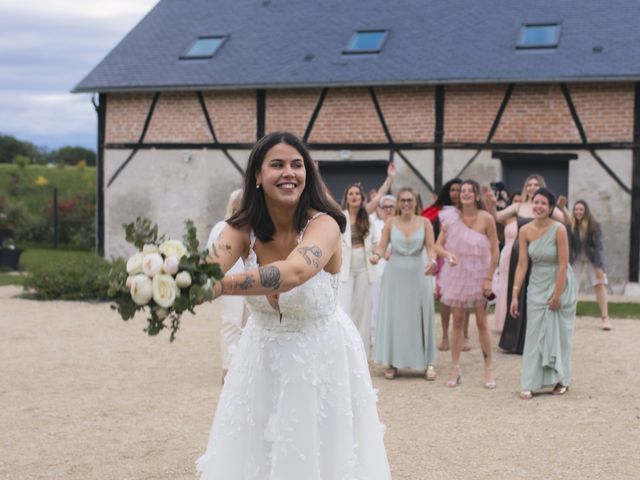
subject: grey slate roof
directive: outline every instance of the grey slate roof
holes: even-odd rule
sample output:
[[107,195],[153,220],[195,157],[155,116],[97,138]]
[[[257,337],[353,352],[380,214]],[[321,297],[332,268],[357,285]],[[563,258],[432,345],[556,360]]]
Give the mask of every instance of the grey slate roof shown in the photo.
[[[640,2],[636,0],[161,0],[156,6],[75,88],[75,92],[129,90],[248,88],[279,88],[283,87],[457,83],[577,81],[603,80],[640,80]],[[522,23],[558,22],[562,24],[558,49],[526,52],[514,49]],[[343,55],[342,51],[356,29],[388,29],[390,33],[381,54],[361,56]],[[221,34],[230,36],[213,58],[204,60],[178,60],[196,37]],[[602,53],[594,53],[594,47],[602,47]]]

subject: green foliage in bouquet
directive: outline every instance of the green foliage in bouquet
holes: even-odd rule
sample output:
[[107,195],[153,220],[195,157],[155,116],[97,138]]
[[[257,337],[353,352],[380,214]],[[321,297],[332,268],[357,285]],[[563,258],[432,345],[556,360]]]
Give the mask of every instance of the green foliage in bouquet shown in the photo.
[[156,335],[166,328],[171,329],[170,340],[172,343],[180,326],[180,317],[186,310],[195,315],[195,307],[203,302],[213,300],[213,285],[224,276],[219,265],[206,263],[208,250],[200,250],[196,227],[190,219],[185,222],[186,230],[182,241],[166,240],[164,236],[158,237],[158,226],[152,223],[149,219],[137,218],[135,222],[123,225],[127,241],[137,247],[139,251],[128,260],[125,268],[112,268],[108,294],[115,301],[111,308],[117,311],[123,320],[129,320],[139,311],[148,307],[150,312],[145,330],[149,335]]

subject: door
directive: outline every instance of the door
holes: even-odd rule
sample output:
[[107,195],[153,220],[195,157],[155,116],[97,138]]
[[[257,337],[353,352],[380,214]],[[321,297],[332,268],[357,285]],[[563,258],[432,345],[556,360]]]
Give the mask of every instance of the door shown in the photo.
[[553,192],[556,196],[568,194],[569,178],[569,161],[577,158],[577,154],[567,153],[550,154],[546,153],[493,152],[493,157],[502,161],[502,180],[510,194],[521,191],[527,176],[534,174],[541,175],[545,180],[547,188]]
[[334,199],[341,204],[346,186],[356,182],[360,182],[364,191],[368,196],[370,190],[379,188],[386,178],[389,161],[385,160],[372,160],[370,161],[319,161],[318,164],[322,177]]

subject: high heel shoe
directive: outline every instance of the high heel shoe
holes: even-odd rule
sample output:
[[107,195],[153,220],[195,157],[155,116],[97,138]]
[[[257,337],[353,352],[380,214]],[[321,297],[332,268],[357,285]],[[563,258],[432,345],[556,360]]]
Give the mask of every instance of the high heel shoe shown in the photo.
[[435,367],[432,365],[428,365],[426,370],[425,373],[425,379],[428,381],[433,381],[435,380],[437,375],[436,372]]
[[456,386],[461,384],[461,377],[460,370],[458,365],[452,367],[452,374],[455,370],[456,375],[454,380],[451,377],[451,373],[449,379],[446,384],[448,388],[455,388]]
[[567,393],[569,389],[570,388],[559,383],[553,388],[552,393],[554,395],[563,395]]
[[393,380],[397,375],[398,371],[397,368],[393,367],[391,367],[384,372],[384,377],[389,380]]
[[[497,385],[493,374],[493,368],[487,368],[489,369],[485,369],[485,378],[484,387],[487,389],[495,389]],[[491,379],[487,381],[487,371],[489,374]]]

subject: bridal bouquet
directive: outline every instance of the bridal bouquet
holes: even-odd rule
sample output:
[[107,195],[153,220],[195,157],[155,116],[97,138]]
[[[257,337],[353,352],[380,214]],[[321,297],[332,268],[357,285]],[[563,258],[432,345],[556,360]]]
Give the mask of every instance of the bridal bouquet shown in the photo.
[[149,309],[148,324],[145,330],[149,335],[156,335],[165,328],[171,328],[170,341],[174,341],[176,333],[179,328],[181,315],[187,310],[193,314],[196,306],[207,300],[213,300],[213,284],[224,276],[219,265],[206,263],[207,250],[199,251],[196,229],[192,221],[187,220],[183,241],[167,239],[163,236],[158,238],[158,225],[152,225],[150,220],[137,218],[135,222],[123,225],[126,233],[126,240],[136,246],[138,251],[126,261],[126,269],[121,267],[111,270],[109,295],[116,302],[110,307],[119,313],[123,320],[130,320],[138,310]]

